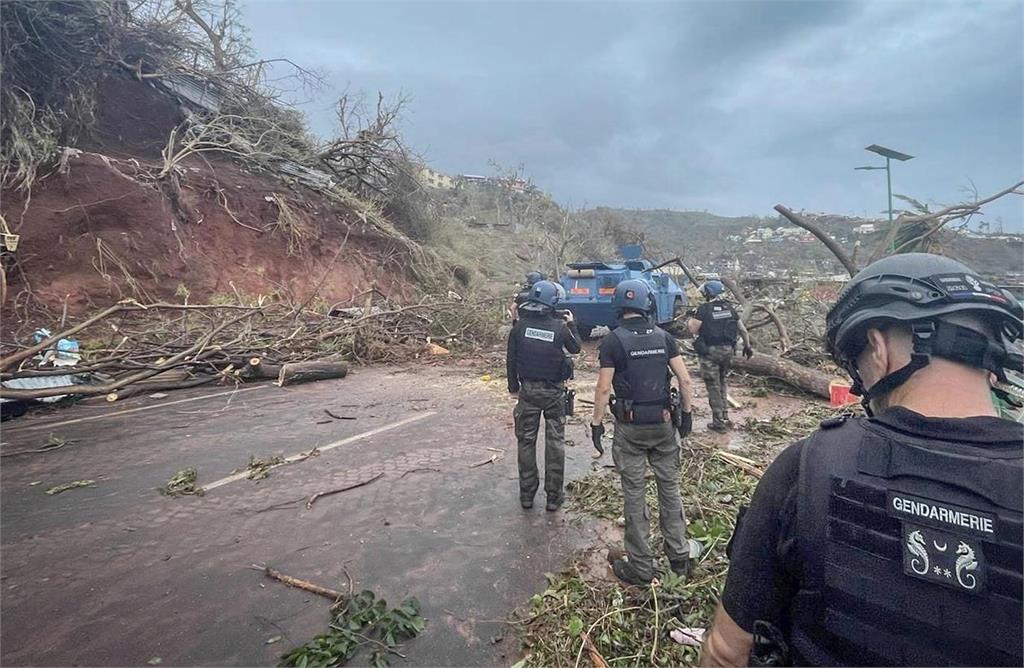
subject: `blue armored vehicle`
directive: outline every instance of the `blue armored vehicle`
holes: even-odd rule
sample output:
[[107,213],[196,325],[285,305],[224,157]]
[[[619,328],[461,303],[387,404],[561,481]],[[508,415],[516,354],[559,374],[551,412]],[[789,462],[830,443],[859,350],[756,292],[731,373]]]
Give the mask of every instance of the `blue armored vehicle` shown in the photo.
[[671,328],[675,320],[685,312],[687,304],[686,294],[670,275],[658,269],[677,260],[656,266],[641,257],[642,249],[638,244],[620,247],[623,263],[587,262],[569,263],[565,272],[560,276],[559,281],[567,293],[559,303],[559,308],[571,311],[577,322],[580,335],[585,339],[590,339],[594,329],[600,326],[613,328],[617,322],[615,310],[612,306],[612,297],[619,282],[629,279],[643,280],[650,285],[654,301],[652,306],[657,324]]

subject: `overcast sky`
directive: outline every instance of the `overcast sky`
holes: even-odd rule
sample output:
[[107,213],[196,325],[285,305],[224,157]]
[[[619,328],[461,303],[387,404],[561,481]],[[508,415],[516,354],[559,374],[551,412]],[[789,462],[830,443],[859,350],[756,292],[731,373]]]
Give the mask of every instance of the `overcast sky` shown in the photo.
[[[564,205],[708,210],[724,215],[773,215],[772,206],[781,202],[798,209],[872,216],[885,212],[885,173],[853,171],[853,167],[882,162],[863,148],[876,142],[918,157],[893,169],[894,191],[937,203],[957,201],[972,180],[983,196],[1009,186],[1024,173],[1024,2],[628,2],[321,2],[244,0],[243,9],[255,47],[262,57],[282,56],[326,73],[327,88],[301,105],[318,135],[332,134],[332,102],[343,89],[413,97],[403,122],[406,140],[435,167],[449,173],[492,173],[489,159],[508,165],[523,164],[538,184]],[[1024,197],[1015,197],[989,209],[989,219],[1001,216],[1007,229],[1024,230]]]

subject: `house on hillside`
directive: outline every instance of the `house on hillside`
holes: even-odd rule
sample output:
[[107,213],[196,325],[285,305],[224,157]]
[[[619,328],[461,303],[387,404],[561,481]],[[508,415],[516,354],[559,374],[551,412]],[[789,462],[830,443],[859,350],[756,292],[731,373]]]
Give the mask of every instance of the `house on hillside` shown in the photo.
[[854,228],[853,231],[854,233],[859,235],[872,234],[877,231],[875,223],[864,223]]
[[458,182],[456,178],[433,169],[428,166],[424,165],[419,167],[417,174],[417,179],[422,186],[430,188],[445,190],[452,190],[458,188]]

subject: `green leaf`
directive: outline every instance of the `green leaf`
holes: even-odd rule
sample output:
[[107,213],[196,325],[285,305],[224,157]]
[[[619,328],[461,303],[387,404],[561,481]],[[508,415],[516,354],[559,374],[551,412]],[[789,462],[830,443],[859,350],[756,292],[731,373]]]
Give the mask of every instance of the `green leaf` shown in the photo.
[[568,632],[570,636],[574,637],[578,636],[582,633],[584,625],[582,620],[580,617],[574,616],[569,620],[568,627]]

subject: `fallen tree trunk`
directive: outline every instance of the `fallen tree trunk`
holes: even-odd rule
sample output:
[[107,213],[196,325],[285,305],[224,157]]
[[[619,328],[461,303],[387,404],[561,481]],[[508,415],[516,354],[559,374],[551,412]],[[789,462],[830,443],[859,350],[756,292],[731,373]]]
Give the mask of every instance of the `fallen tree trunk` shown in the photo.
[[277,380],[281,371],[281,365],[266,364],[258,357],[250,357],[239,371],[237,375],[240,379],[245,381],[264,380]]
[[312,361],[314,362],[300,362],[284,364],[280,369],[277,379],[277,385],[282,386],[306,382],[329,379],[344,378],[347,374],[347,364],[342,362]]
[[773,377],[803,391],[825,398],[830,398],[829,384],[832,379],[826,374],[779,357],[756,352],[749,360],[740,355],[734,357],[732,365],[736,370],[761,376]]

